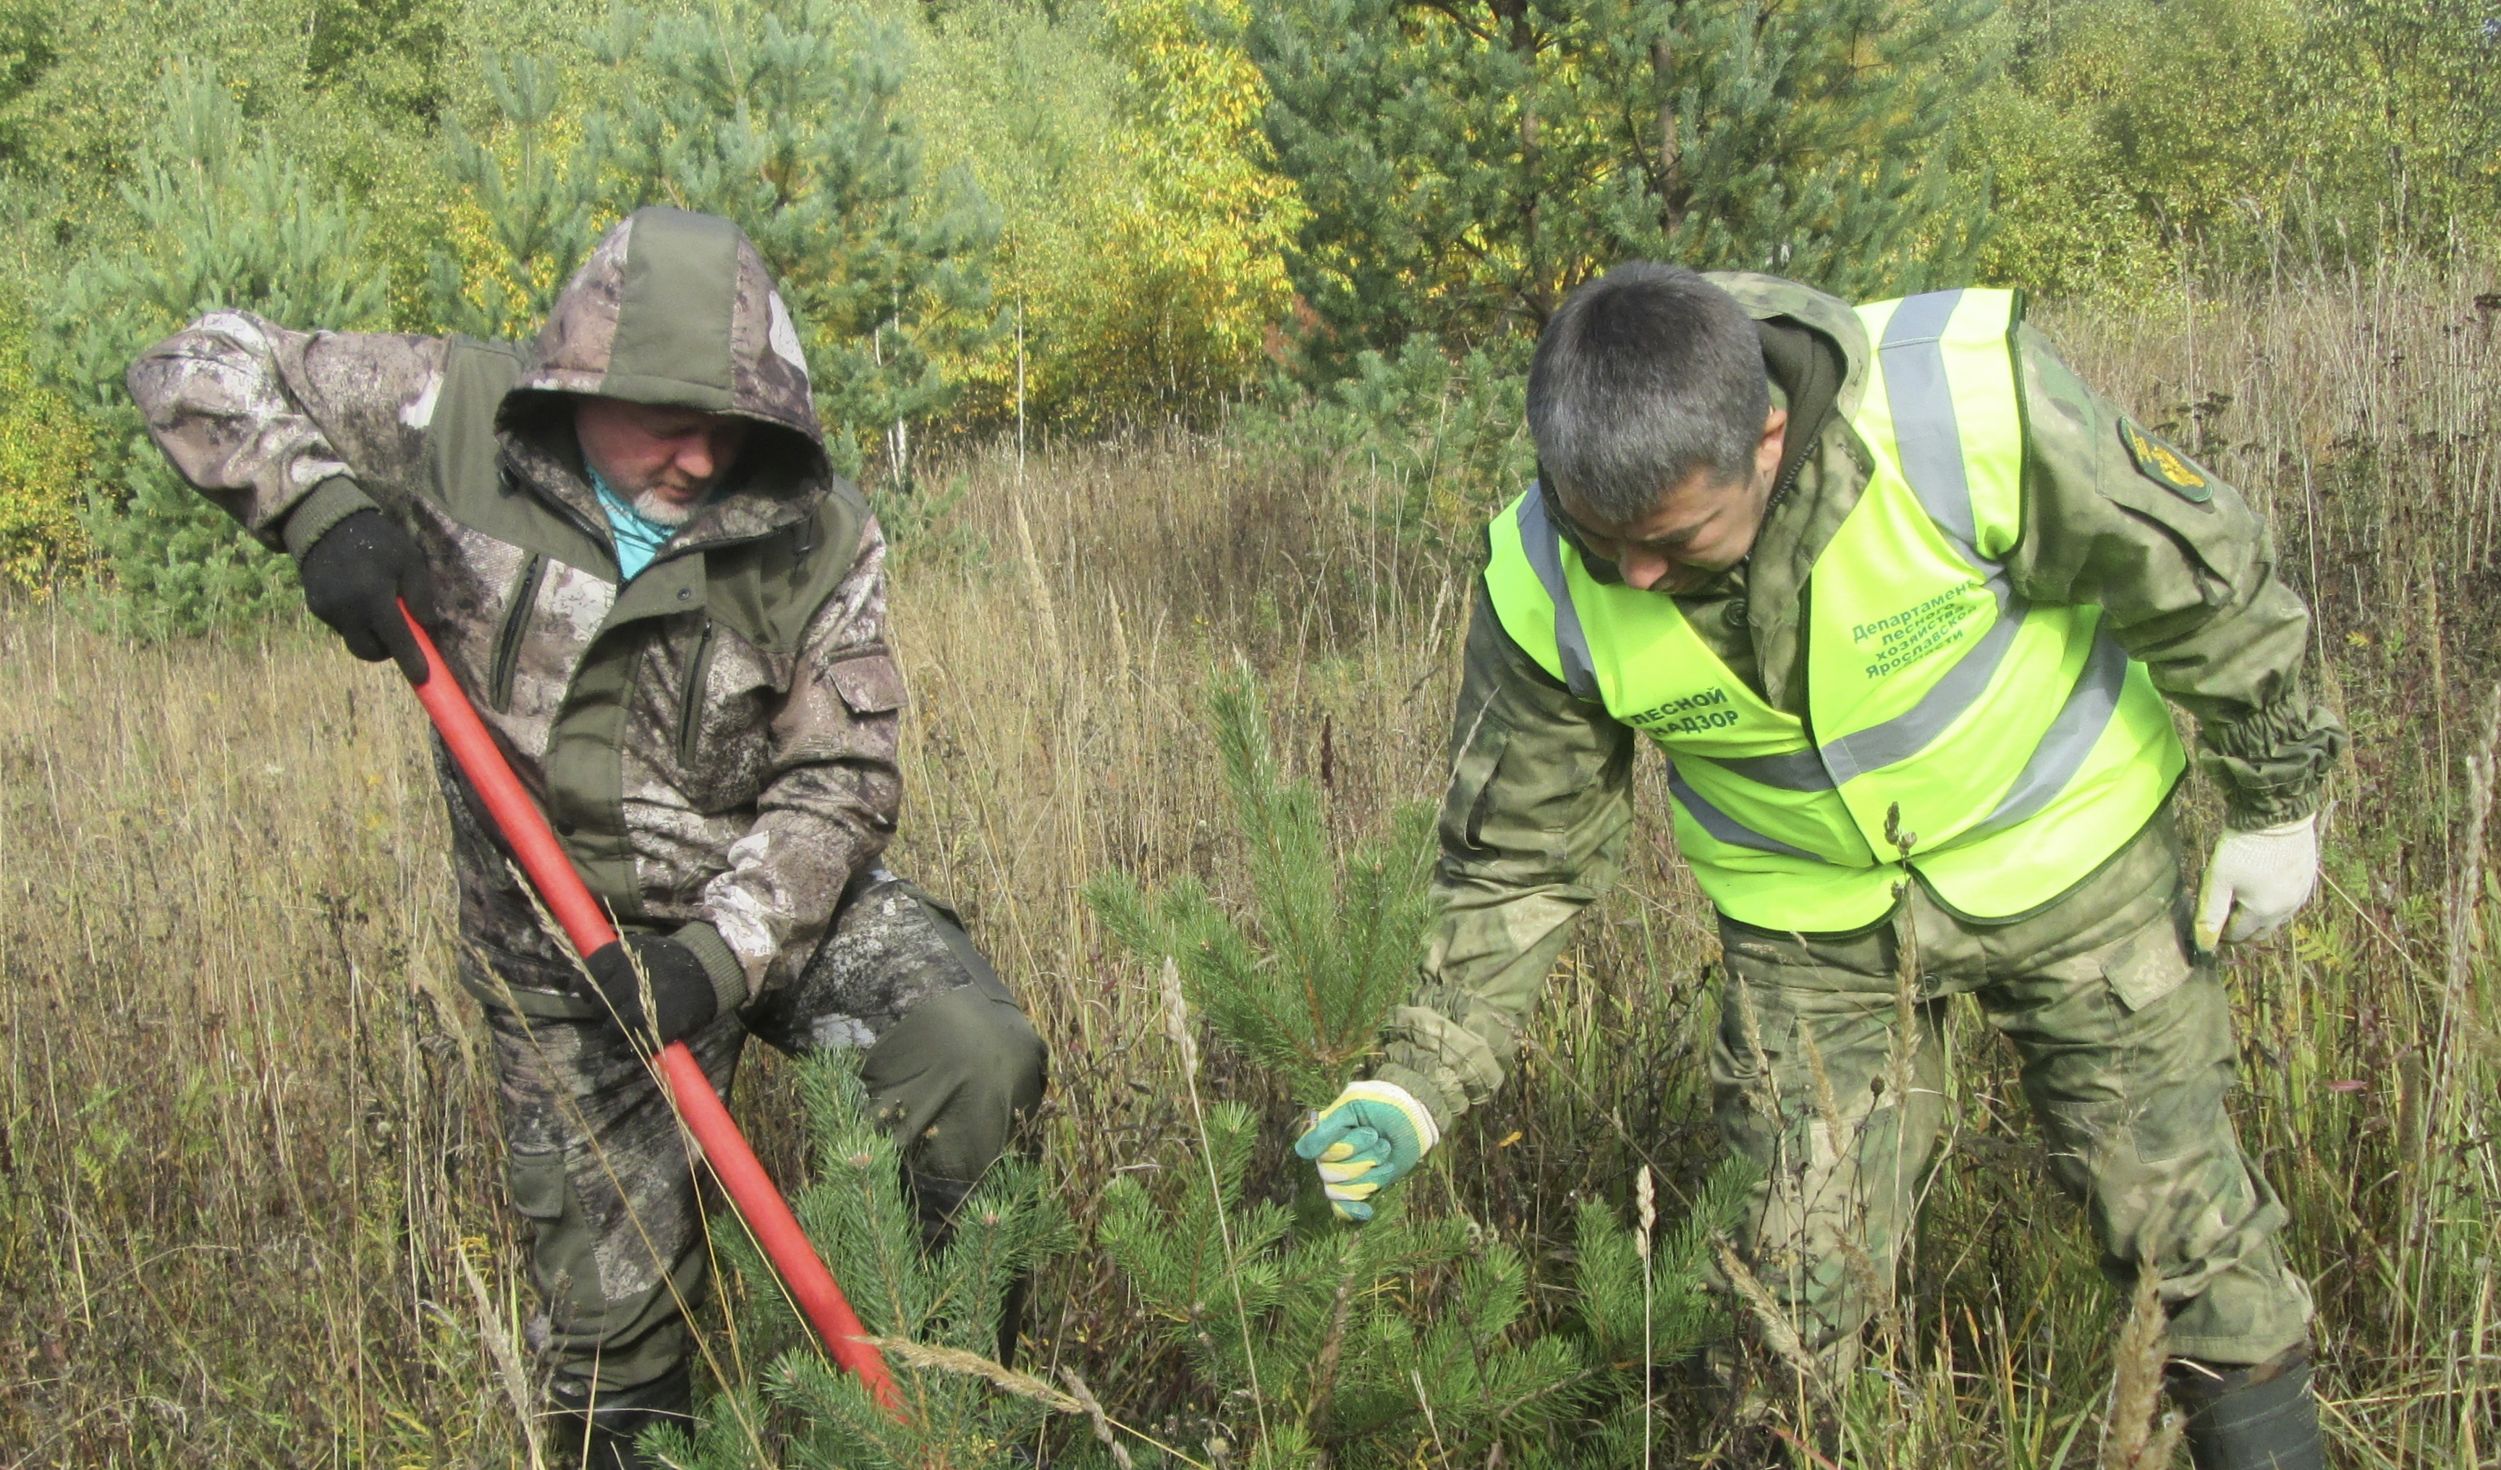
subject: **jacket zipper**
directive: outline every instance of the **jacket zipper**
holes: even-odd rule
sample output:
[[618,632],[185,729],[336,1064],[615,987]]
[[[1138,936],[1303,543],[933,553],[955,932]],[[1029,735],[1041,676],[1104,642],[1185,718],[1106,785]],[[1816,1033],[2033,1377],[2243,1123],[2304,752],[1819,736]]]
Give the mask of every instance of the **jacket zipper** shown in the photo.
[[490,671],[490,702],[496,710],[509,712],[519,653],[545,571],[546,556],[533,552],[516,580],[514,593],[496,644]]
[[709,660],[714,640],[715,625],[708,617],[687,666],[677,736],[678,757],[681,769],[691,768],[694,762],[696,740],[700,730],[700,718]]
[[596,546],[611,546],[611,533],[604,524],[595,525],[561,497],[543,489],[520,470],[507,448],[499,458],[498,470],[509,492],[527,495],[588,538]]

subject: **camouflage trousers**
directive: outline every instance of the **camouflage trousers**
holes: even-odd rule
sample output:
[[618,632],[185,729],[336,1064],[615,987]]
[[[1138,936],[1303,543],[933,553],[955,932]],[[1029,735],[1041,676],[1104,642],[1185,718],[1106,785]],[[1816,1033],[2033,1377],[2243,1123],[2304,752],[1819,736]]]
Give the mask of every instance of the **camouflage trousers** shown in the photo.
[[[2041,912],[1989,926],[1958,919],[1915,883],[1887,922],[1849,935],[1778,934],[1722,921],[1725,967],[1712,1065],[1717,1118],[1728,1145],[1763,1166],[1739,1239],[1740,1253],[1828,1374],[1849,1371],[1863,1326],[1895,1285],[1900,1252],[1945,1119],[1945,1005],[1966,992],[2019,1052],[2022,1084],[2047,1136],[2052,1174],[2084,1206],[2107,1276],[2132,1291],[2143,1262],[2157,1271],[2174,1354],[2220,1365],[2261,1364],[2306,1337],[2311,1299],[2277,1247],[2287,1212],[2242,1152],[2225,1105],[2235,1058],[2226,996],[2210,964],[2192,958],[2176,831],[2167,809],[2102,869]],[[1904,994],[1900,962],[1905,943],[1915,944],[1916,964]]]
[[[511,1200],[531,1234],[529,1269],[542,1305],[528,1332],[558,1407],[628,1409],[681,1395],[691,1338],[687,1315],[708,1293],[709,1252],[703,1234],[703,1187],[670,1108],[646,1064],[597,1003],[575,992],[568,964],[465,944],[461,978],[485,1004],[499,1086]],[[861,1046],[867,1098],[898,1138],[929,1229],[1018,1138],[1044,1090],[1045,1048],[1021,1007],[951,913],[891,874],[873,869],[849,886],[826,937],[798,978],[686,1039],[690,1049],[725,1097],[750,1034],[788,1053]]]

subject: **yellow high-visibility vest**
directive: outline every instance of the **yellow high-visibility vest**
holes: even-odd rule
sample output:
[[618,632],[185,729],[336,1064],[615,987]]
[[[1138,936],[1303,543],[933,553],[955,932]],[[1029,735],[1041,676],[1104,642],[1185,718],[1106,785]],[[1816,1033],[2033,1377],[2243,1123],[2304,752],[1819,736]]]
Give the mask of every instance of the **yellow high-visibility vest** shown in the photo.
[[1866,488],[1808,574],[1805,721],[1768,705],[1696,636],[1670,595],[1597,582],[1552,524],[1534,486],[1493,521],[1487,589],[1505,631],[1550,674],[1665,748],[1677,840],[1702,889],[1729,918],[1768,929],[1825,932],[1864,927],[1891,910],[1894,889],[1912,869],[1951,907],[1974,918],[2008,918],[2047,903],[2093,871],[2153,816],[2185,767],[2185,754],[2149,675],[2107,632],[2098,606],[2034,606],[2013,591],[2003,560],[2020,535],[2023,428],[2012,336],[2018,307],[2011,292],[1965,289],[1858,307],[1876,351],[1852,425],[1870,454]]

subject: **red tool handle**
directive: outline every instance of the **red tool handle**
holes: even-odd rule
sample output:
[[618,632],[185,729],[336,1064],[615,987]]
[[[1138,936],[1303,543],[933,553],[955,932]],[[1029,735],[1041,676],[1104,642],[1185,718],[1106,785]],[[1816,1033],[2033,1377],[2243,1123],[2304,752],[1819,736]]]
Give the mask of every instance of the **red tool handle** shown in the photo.
[[[671,1101],[736,1208],[780,1276],[799,1311],[826,1343],[838,1365],[858,1376],[882,1406],[900,1415],[900,1400],[888,1369],[862,1325],[684,1042],[672,1042],[658,1056]],[[491,737],[429,636],[402,603],[402,612],[426,661],[428,677],[414,689],[449,751],[509,843],[535,888],[580,954],[587,955],[618,938],[607,916],[573,868],[542,815]]]

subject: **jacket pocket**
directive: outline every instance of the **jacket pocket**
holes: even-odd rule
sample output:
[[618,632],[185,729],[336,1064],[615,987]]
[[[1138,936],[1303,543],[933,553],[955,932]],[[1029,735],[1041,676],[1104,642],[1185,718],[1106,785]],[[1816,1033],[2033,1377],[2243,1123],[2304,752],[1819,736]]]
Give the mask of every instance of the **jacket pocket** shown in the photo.
[[535,1149],[513,1148],[509,1154],[509,1184],[513,1205],[517,1213],[535,1221],[552,1222],[562,1218],[567,1188],[564,1160],[560,1149]]
[[1493,782],[1508,742],[1509,730],[1487,710],[1457,753],[1441,819],[1445,842],[1474,855],[1487,853],[1482,832],[1489,811]]
[[528,557],[516,581],[494,648],[490,670],[488,695],[492,708],[509,713],[519,656],[545,572],[547,557],[535,552]]
[[2177,990],[2193,971],[2193,965],[2171,920],[2167,917],[2106,950],[2100,958],[2101,969],[2115,996],[2131,1012],[2142,1011]]
[[901,709],[906,699],[900,674],[890,653],[882,647],[851,654],[830,664],[826,676],[846,708],[856,716],[883,714]]
[[716,639],[716,626],[707,618],[685,669],[675,746],[681,770],[693,767],[703,723],[702,718],[709,681],[710,664]]

